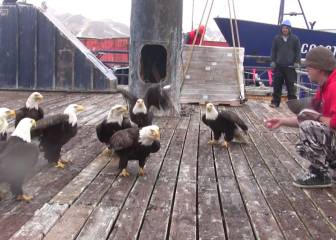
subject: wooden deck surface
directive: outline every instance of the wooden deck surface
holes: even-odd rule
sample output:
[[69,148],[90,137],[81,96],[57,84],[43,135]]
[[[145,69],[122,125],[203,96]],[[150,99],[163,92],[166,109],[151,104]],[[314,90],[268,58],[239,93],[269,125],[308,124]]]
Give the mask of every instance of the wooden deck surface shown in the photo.
[[[123,102],[121,95],[101,94],[88,94],[42,93],[45,97],[42,105],[46,115],[63,111],[66,105],[74,102],[83,104],[88,110],[78,116],[80,127],[77,136],[62,149],[63,158],[73,161],[63,170],[53,168],[41,155],[38,163],[24,185],[24,191],[35,196],[31,203],[20,203],[13,200],[9,194],[0,203],[0,240],[9,239],[23,240],[50,239],[88,239],[215,239],[336,239],[336,188],[308,190],[299,189],[292,185],[293,178],[309,164],[295,152],[294,144],[298,139],[297,130],[289,128],[273,131],[267,130],[263,125],[263,118],[280,114],[290,114],[288,109],[283,105],[278,109],[269,108],[267,102],[258,101],[249,101],[241,107],[229,108],[238,113],[249,126],[247,139],[248,144],[232,144],[228,150],[207,145],[212,132],[199,120],[203,109],[193,105],[183,105],[182,118],[156,118],[155,123],[161,127],[161,150],[151,155],[146,164],[144,177],[137,177],[138,166],[137,162],[129,162],[130,177],[119,177],[118,165],[102,153],[104,146],[96,139],[95,125],[102,120],[112,105]],[[23,106],[29,92],[6,92],[0,91],[0,107],[18,108]]]

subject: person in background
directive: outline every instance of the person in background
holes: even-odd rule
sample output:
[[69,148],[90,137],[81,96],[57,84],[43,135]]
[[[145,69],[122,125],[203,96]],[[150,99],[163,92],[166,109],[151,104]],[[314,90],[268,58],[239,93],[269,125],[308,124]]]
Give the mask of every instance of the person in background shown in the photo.
[[295,186],[303,188],[319,188],[331,186],[331,179],[328,172],[329,168],[336,170],[336,93],[336,61],[334,55],[329,49],[322,47],[315,47],[307,53],[305,62],[303,63],[306,68],[311,81],[318,84],[319,88],[311,103],[311,107],[316,111],[308,111],[304,114],[300,114],[292,117],[276,117],[265,120],[266,127],[270,129],[276,129],[282,126],[299,127],[299,142],[296,146],[297,152],[304,158],[310,162],[310,166],[307,172],[303,175],[298,177],[293,183]]
[[274,108],[279,107],[281,100],[282,90],[282,86],[285,81],[287,92],[288,100],[296,99],[296,90],[294,84],[297,79],[297,75],[295,69],[300,66],[300,56],[301,46],[299,38],[291,32],[291,24],[289,20],[284,20],[281,25],[281,30],[280,34],[276,35],[273,40],[272,44],[271,55],[271,68],[274,69],[273,91],[273,95],[272,100],[270,106]]
[[[198,33],[197,33],[197,29],[191,31],[184,34],[184,43],[187,44],[193,44],[194,39],[196,38],[195,45],[199,45],[201,41],[203,35],[205,35],[205,26],[201,25],[198,29]],[[195,35],[197,34],[197,36]]]

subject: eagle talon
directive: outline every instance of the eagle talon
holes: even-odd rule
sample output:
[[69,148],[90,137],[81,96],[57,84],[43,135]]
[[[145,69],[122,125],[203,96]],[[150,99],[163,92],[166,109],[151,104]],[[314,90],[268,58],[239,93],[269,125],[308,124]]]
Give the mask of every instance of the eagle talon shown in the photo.
[[144,169],[140,167],[139,172],[139,176],[144,176],[145,174]]
[[222,144],[222,145],[224,148],[228,148],[229,147],[229,143],[226,141],[225,140]]
[[128,171],[124,168],[120,174],[120,176],[126,177],[130,175]]
[[26,195],[22,194],[24,195],[18,195],[16,198],[17,201],[29,202],[34,198],[32,196]]
[[65,165],[60,161],[59,160],[55,166],[57,168],[59,168],[64,169],[65,167]]
[[107,148],[103,151],[103,155],[110,157],[112,154],[112,150],[108,148]]
[[65,160],[61,159],[57,162],[59,162],[63,164],[67,164],[71,162],[71,160]]
[[214,145],[218,144],[218,140],[209,140],[208,143],[210,145]]

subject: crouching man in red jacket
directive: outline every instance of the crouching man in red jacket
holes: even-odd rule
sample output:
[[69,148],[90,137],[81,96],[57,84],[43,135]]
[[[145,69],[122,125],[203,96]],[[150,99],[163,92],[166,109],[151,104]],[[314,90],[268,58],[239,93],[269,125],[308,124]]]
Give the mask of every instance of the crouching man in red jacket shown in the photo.
[[299,127],[300,141],[296,146],[298,153],[304,158],[308,160],[311,164],[307,172],[303,175],[298,177],[293,183],[295,186],[303,188],[316,188],[329,187],[332,185],[330,176],[328,174],[328,168],[336,169],[336,79],[336,61],[334,55],[329,49],[322,47],[316,47],[309,51],[306,56],[306,60],[303,65],[305,66],[311,81],[320,85],[319,89],[311,102],[312,106],[310,106],[320,114],[307,115],[304,117],[297,116],[291,117],[277,117],[265,120],[266,127],[270,129],[275,129],[281,126]]

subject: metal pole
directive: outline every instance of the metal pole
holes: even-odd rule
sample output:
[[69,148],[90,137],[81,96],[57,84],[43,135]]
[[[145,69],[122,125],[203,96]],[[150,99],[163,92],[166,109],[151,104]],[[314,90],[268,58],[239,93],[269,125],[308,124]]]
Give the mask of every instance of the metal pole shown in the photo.
[[279,25],[281,24],[283,20],[284,10],[284,0],[281,0],[280,5],[279,12],[278,21],[278,25]]
[[299,5],[301,10],[302,16],[303,14],[304,19],[307,29],[311,29],[308,24],[307,20],[302,7],[300,0],[298,0]]

